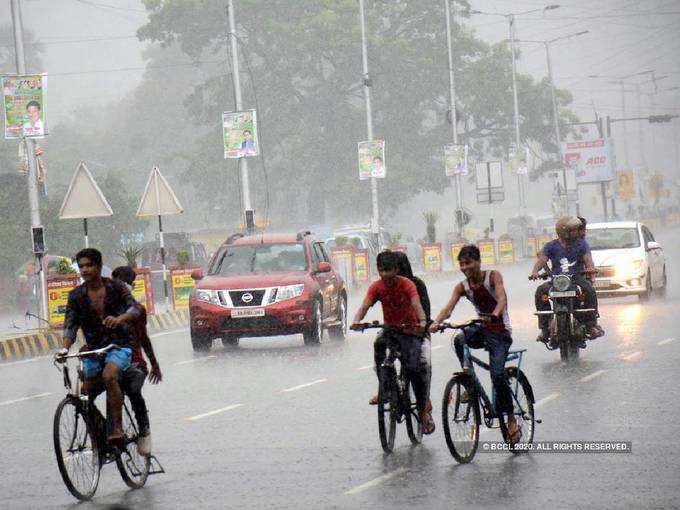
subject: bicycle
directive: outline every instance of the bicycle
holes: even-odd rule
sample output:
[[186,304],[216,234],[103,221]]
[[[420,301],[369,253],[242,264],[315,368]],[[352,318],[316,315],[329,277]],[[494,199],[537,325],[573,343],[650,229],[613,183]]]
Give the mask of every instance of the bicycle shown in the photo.
[[[405,422],[408,435],[412,444],[416,445],[422,443],[423,429],[415,401],[415,396],[409,376],[409,372],[402,361],[401,354],[397,344],[388,341],[388,348],[389,352],[384,362],[378,369],[379,386],[378,399],[378,414],[379,434],[382,447],[386,453],[391,453],[394,448],[397,424]],[[381,324],[376,320],[371,323],[361,323],[362,331],[366,329],[376,329],[391,330],[398,329],[398,326]],[[398,372],[395,365],[398,360],[399,366]],[[415,327],[411,325],[403,325],[400,327]]]
[[[123,480],[132,490],[145,486],[148,476],[166,472],[154,455],[144,456],[139,454],[137,448],[138,432],[136,423],[131,414],[127,396],[125,397],[123,407],[123,425],[124,439],[119,445],[107,444],[107,422],[95,404],[96,394],[91,397],[82,394],[81,387],[84,378],[83,359],[87,357],[101,356],[117,346],[112,344],[100,349],[55,357],[54,364],[62,373],[67,395],[59,404],[55,412],[53,427],[53,440],[58,467],[63,480],[70,493],[76,498],[83,501],[90,500],[96,492],[100,476],[100,471],[104,464],[115,462]],[[79,359],[75,389],[71,381],[67,361],[73,358]]]
[[[473,459],[478,447],[481,421],[480,403],[483,411],[484,423],[487,428],[500,428],[503,439],[513,453],[519,453],[527,449],[510,442],[504,413],[496,413],[496,398],[494,390],[490,399],[474,371],[474,364],[486,370],[490,370],[489,365],[471,354],[469,346],[465,345],[463,371],[454,373],[445,387],[442,403],[442,422],[447,445],[453,457],[460,463],[468,463]],[[508,351],[506,362],[517,360],[517,365],[507,366],[505,370],[511,390],[513,403],[513,413],[517,418],[517,423],[522,433],[522,446],[533,443],[535,424],[542,421],[535,418],[533,390],[526,376],[521,369],[522,360],[526,349]],[[475,324],[480,324],[484,321],[476,319],[462,324],[455,325],[445,322],[438,330],[455,329],[463,330]],[[454,337],[451,342],[455,354]],[[467,394],[467,399],[461,397]]]

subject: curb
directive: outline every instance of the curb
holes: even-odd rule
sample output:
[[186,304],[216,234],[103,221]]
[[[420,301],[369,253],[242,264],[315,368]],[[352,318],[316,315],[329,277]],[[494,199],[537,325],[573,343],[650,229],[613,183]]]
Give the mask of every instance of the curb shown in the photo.
[[[29,335],[6,339],[0,339],[0,362],[13,361],[32,358],[48,354],[60,348],[62,344],[62,329],[53,330],[46,330]],[[189,322],[189,310],[181,310],[148,316],[147,325],[149,333],[154,333],[186,326]]]

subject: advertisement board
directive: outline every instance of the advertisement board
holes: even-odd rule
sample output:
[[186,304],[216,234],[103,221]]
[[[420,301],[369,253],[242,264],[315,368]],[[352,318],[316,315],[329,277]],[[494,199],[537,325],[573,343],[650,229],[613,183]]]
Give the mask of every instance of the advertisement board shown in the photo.
[[368,250],[362,249],[354,251],[354,277],[356,282],[361,283],[370,281],[370,276],[369,259]]
[[47,133],[45,113],[45,95],[47,76],[43,74],[10,76],[2,76],[3,103],[4,105],[5,139],[17,139],[25,137],[34,138],[43,138]]
[[358,152],[359,174],[360,180],[366,180],[370,178],[386,178],[385,148],[385,140],[375,140],[373,141],[364,141],[358,143]]
[[189,297],[195,286],[196,282],[191,276],[191,273],[198,268],[172,268],[170,271],[171,287],[172,291],[173,305],[175,310],[187,309],[189,304]]
[[259,153],[259,145],[257,129],[257,119],[256,110],[246,110],[248,111],[227,112],[223,112],[222,116],[224,155],[225,159],[257,156]]
[[453,144],[444,146],[445,172],[446,176],[453,176],[458,174],[463,175],[468,175],[468,145],[455,145]]
[[433,243],[431,244],[424,244],[422,248],[423,258],[423,264],[425,272],[440,272],[442,269],[441,243]]
[[618,198],[626,200],[634,198],[636,195],[634,171],[630,170],[622,170],[616,172],[617,180],[617,184],[616,189]]
[[477,244],[480,251],[481,261],[482,265],[492,265],[496,263],[495,247],[495,243],[493,239],[488,238],[479,240]]
[[155,312],[151,275],[151,271],[149,267],[142,267],[140,268],[135,268],[136,277],[132,291],[133,296],[136,301],[144,305],[148,314],[154,314]]
[[513,240],[508,237],[503,237],[498,240],[498,256],[500,264],[512,263],[515,261],[514,244]]
[[79,285],[79,276],[75,274],[68,275],[53,275],[47,277],[47,291],[49,315],[48,319],[51,327],[59,327],[63,325],[65,318],[65,314],[68,301],[68,296],[69,292]]
[[579,184],[599,182],[607,182],[613,180],[613,161],[610,141],[605,139],[596,139],[598,140],[568,142],[562,143],[562,148],[564,156],[564,164],[575,171],[576,177],[576,182]]
[[465,240],[460,240],[462,241],[455,242],[450,245],[450,249],[452,264],[454,268],[458,268],[458,261],[457,257],[462,247],[469,243]]

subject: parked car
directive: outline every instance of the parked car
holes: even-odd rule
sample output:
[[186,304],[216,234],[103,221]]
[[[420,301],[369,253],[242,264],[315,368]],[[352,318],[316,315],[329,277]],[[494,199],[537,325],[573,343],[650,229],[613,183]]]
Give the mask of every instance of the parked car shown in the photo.
[[646,300],[655,292],[660,295],[665,295],[667,283],[666,259],[662,248],[648,227],[638,222],[609,222],[589,224],[587,228],[587,240],[591,249],[594,263],[599,272],[595,280],[596,293],[606,296],[638,295],[641,300]]
[[198,351],[211,348],[213,339],[220,338],[225,346],[236,346],[242,337],[262,337],[302,333],[305,344],[319,344],[325,329],[334,339],[344,339],[347,329],[347,294],[344,281],[331,265],[329,255],[324,244],[308,232],[296,234],[261,234],[250,236],[232,236],[217,251],[210,262],[205,277],[194,273],[197,284],[190,297],[190,326],[192,347]]

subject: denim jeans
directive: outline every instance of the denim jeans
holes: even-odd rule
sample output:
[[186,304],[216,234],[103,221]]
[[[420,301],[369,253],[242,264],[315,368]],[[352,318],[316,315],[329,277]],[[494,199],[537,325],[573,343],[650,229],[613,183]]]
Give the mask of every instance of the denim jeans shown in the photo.
[[505,363],[512,339],[508,333],[502,334],[490,331],[485,328],[477,326],[472,326],[465,329],[455,337],[454,344],[456,353],[462,366],[464,357],[464,344],[473,349],[483,348],[489,352],[489,362],[491,381],[496,394],[496,405],[499,412],[509,413],[513,411],[512,394],[505,372]]

